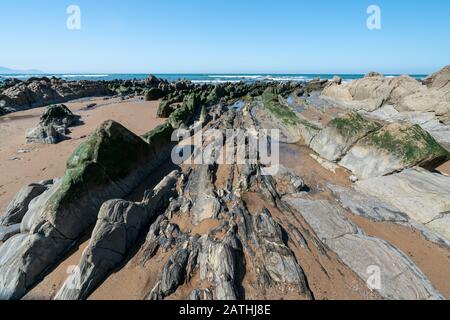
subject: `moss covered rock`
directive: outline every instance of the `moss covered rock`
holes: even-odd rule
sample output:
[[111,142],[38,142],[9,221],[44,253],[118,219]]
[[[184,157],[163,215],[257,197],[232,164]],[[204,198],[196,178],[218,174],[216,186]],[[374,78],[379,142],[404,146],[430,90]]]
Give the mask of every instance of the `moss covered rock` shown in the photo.
[[276,87],[268,87],[262,95],[262,98],[265,108],[277,118],[286,124],[291,125],[300,125],[300,120],[297,116],[292,109],[287,106],[280,103],[279,96],[279,89]]
[[167,144],[171,142],[171,138],[173,131],[171,124],[167,122],[157,127],[144,135],[143,134],[143,139],[149,144],[153,147],[157,148],[166,146]]
[[64,126],[68,127],[74,124],[79,121],[80,117],[72,113],[72,111],[67,108],[63,103],[58,105],[54,105],[47,107],[43,113],[40,118],[40,123],[45,126],[51,125]]
[[173,128],[179,128],[183,124],[187,124],[194,114],[199,107],[200,109],[201,101],[198,95],[194,93],[195,94],[190,94],[185,97],[182,106],[176,109],[169,117],[168,121]]
[[182,103],[184,99],[185,95],[183,92],[177,92],[179,91],[172,93],[167,96],[161,101],[157,112],[157,116],[160,118],[168,118],[174,110],[178,108],[180,103]]
[[378,130],[381,126],[374,122],[366,120],[357,113],[355,112],[351,112],[343,116],[332,120],[327,127],[320,131],[312,140],[309,146],[322,157],[330,161],[339,161],[357,141],[371,132]]
[[152,88],[146,92],[145,96],[145,100],[148,101],[152,101],[160,99],[164,97],[165,96],[165,92],[162,89],[158,88]]
[[385,126],[378,130],[371,133],[356,143],[341,161],[340,164],[353,172],[358,176],[363,179],[385,175],[415,166],[420,166],[431,169],[436,167],[450,159],[450,153],[444,148],[427,132],[418,125],[393,123]]

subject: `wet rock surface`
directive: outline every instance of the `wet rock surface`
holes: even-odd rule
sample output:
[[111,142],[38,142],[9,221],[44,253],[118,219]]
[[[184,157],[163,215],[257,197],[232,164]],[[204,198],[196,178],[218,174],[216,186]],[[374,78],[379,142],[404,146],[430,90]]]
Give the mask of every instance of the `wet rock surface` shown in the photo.
[[67,138],[66,136],[69,132],[69,127],[78,124],[80,121],[80,116],[75,115],[64,105],[53,105],[46,108],[40,119],[40,121],[36,127],[28,130],[26,135],[27,143],[34,143],[55,144]]
[[[448,157],[448,152],[421,127],[403,123],[388,124],[345,109],[332,114],[325,120],[324,105],[316,106],[317,118],[310,116],[318,91],[346,85],[337,77],[333,82],[317,80],[305,85],[294,83],[271,83],[195,85],[187,81],[171,83],[150,76],[146,81],[112,82],[107,86],[117,94],[143,94],[148,100],[161,99],[158,116],[168,120],[140,138],[113,121],[106,122],[79,147],[68,161],[66,173],[61,179],[24,188],[12,202],[2,220],[5,241],[0,247],[0,299],[20,299],[66,257],[70,250],[86,236],[90,238],[74,272],[68,276],[52,298],[64,300],[87,299],[122,272],[143,272],[141,298],[152,300],[175,299],[206,300],[272,299],[440,299],[445,298],[416,263],[415,257],[380,237],[368,236],[350,216],[366,219],[370,222],[391,223],[420,231],[424,239],[447,251],[447,193],[450,177],[429,171]],[[263,150],[255,149],[255,137],[261,137],[261,129],[280,129],[280,143],[303,144],[309,160],[297,159],[299,166],[265,162]],[[177,128],[193,134],[198,127],[209,133],[199,137],[201,148],[196,149],[186,137],[177,145],[171,138]],[[163,164],[170,161],[171,151],[192,150],[175,171],[165,171]],[[139,188],[145,179],[158,171],[164,178],[154,187]],[[376,100],[372,93],[359,88],[350,92],[352,98]],[[331,171],[315,165],[315,152],[334,167]],[[381,271],[381,284],[372,282],[370,270]],[[232,159],[244,161],[227,163],[220,161],[225,150]],[[378,74],[371,74],[365,81],[385,83]],[[233,133],[221,139],[210,131],[224,133],[233,128]],[[138,201],[129,199],[129,193],[138,191]],[[385,89],[381,84],[376,96],[384,97]],[[305,108],[295,110],[295,104],[304,102]],[[239,158],[246,149],[252,156]],[[345,180],[332,179],[338,175],[345,175]],[[429,80],[430,87],[439,80]],[[386,139],[387,132],[396,139]]]

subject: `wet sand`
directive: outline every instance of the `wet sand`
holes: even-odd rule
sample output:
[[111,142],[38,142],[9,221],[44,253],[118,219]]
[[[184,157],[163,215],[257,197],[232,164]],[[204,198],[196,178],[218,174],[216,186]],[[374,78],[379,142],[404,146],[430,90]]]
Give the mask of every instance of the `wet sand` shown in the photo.
[[[103,122],[107,120],[113,120],[117,121],[138,135],[142,135],[165,121],[156,117],[158,102],[148,102],[136,99],[122,101],[118,99],[103,100],[102,98],[95,98],[65,103],[71,110],[82,117],[83,124],[79,126],[70,128],[71,132],[70,139],[55,145],[27,144],[25,137],[27,129],[32,128],[37,125],[39,119],[45,108],[37,108],[0,117],[0,173],[0,214],[4,211],[9,203],[20,189],[28,184],[62,176],[65,170],[67,160],[78,145]],[[97,103],[99,107],[86,110],[82,110],[90,103]]]

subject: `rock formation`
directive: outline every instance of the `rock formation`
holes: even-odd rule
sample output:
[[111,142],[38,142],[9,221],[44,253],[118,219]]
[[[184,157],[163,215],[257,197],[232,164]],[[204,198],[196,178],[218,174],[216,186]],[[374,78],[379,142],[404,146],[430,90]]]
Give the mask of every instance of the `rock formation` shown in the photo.
[[[437,247],[444,252],[449,251],[448,196],[450,177],[430,171],[450,158],[449,153],[421,125],[406,123],[386,123],[365,115],[385,103],[394,103],[402,111],[420,104],[409,104],[409,96],[431,90],[404,77],[390,81],[375,73],[351,85],[342,84],[338,78],[331,82],[316,80],[308,84],[282,83],[224,84],[219,86],[195,85],[187,81],[169,83],[150,76],[146,81],[111,82],[108,89],[126,94],[133,90],[150,100],[161,99],[158,115],[167,121],[140,138],[113,120],[105,122],[79,146],[68,161],[63,178],[27,186],[12,201],[1,221],[0,270],[0,299],[20,299],[47,276],[85,236],[91,238],[74,271],[57,290],[56,300],[88,299],[116,274],[125,270],[144,270],[141,298],[152,300],[176,299],[211,300],[264,299],[441,299],[445,297],[436,287],[442,288],[420,267],[424,264],[408,251],[402,250],[402,241],[394,244],[380,236],[367,235],[359,221],[393,224],[421,233],[429,248]],[[263,138],[262,129],[280,129],[280,137],[269,136],[269,145],[282,141],[284,147],[302,145],[302,159],[293,159],[301,164],[293,169],[286,164],[264,162],[263,150],[255,149],[255,137]],[[170,153],[181,149],[194,151],[183,155],[184,162],[176,170],[169,173],[154,187],[138,188],[146,178],[161,170],[161,164],[169,161]],[[201,149],[191,148],[189,138],[177,144],[171,140],[177,128],[193,134],[199,127],[221,133],[234,128],[233,134],[220,139],[211,133],[200,137]],[[316,93],[323,89],[323,95],[337,94],[351,102],[371,104],[367,111],[342,109],[333,113]],[[440,74],[425,81],[430,88],[442,82]],[[334,173],[324,170],[314,159],[334,165]],[[224,150],[236,161],[227,164],[220,161]],[[371,271],[382,273],[380,283],[371,282]],[[130,199],[130,192],[139,192],[139,202]],[[335,177],[345,171],[345,182]],[[44,115],[42,122],[55,123]],[[306,108],[296,108],[297,103],[304,103]],[[352,185],[349,180],[350,170],[354,175]]]
[[69,131],[69,127],[79,123],[80,117],[74,114],[64,105],[53,105],[46,108],[40,119],[40,121],[36,127],[27,131],[26,138],[28,143],[36,143],[55,144],[66,138],[66,135]]

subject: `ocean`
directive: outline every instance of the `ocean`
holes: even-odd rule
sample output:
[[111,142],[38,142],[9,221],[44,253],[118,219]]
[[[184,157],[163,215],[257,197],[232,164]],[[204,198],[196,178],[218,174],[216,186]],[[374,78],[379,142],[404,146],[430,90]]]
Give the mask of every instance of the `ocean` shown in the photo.
[[[159,78],[165,79],[171,82],[182,79],[187,79],[195,83],[208,83],[213,84],[231,82],[277,81],[281,82],[290,81],[295,81],[302,82],[309,81],[316,78],[325,79],[332,79],[335,74],[153,74]],[[32,77],[58,77],[68,81],[87,80],[114,80],[119,79],[121,80],[146,79],[149,74],[22,74],[18,75],[6,74],[0,74],[0,78],[16,78],[21,80],[25,80]],[[364,74],[336,74],[342,78],[345,82],[362,78]],[[411,77],[418,79],[423,79],[428,75],[412,74]],[[386,77],[394,77],[399,75],[393,74],[386,75]]]

